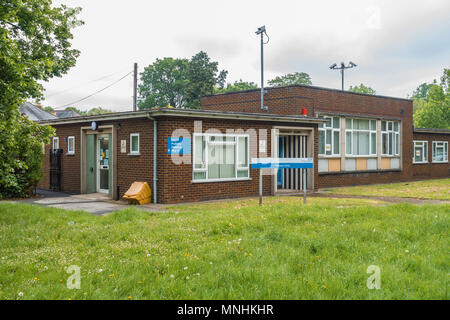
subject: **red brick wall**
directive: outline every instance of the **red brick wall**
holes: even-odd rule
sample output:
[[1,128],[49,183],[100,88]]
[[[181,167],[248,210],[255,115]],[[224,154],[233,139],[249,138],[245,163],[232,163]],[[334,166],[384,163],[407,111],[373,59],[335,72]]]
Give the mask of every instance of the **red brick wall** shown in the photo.
[[413,179],[435,178],[444,178],[450,176],[450,167],[449,163],[432,163],[432,141],[446,141],[450,144],[450,134],[444,135],[446,134],[424,133],[417,133],[417,132],[413,134],[413,140],[428,141],[428,163],[424,164],[412,164]]

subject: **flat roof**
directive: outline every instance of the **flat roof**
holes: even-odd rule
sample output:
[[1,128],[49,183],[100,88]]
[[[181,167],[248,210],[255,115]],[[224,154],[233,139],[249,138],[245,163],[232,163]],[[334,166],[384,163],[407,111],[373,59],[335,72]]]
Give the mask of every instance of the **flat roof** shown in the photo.
[[413,132],[422,133],[428,133],[445,134],[450,134],[450,129],[431,128],[430,128],[415,128],[414,127]]
[[[376,95],[347,91],[343,91],[339,89],[329,88],[317,86],[312,86],[297,84],[298,85],[278,86],[271,86],[273,87],[267,86],[263,88],[266,90],[280,89],[284,88],[297,87],[312,89],[317,90],[321,90],[340,93],[347,94],[366,96],[373,97],[388,99],[393,99],[407,101],[412,101],[412,99],[380,95]],[[255,91],[259,92],[262,90],[260,88],[256,89],[251,89],[238,91],[219,93],[202,96],[207,97],[225,95],[239,94],[240,93],[255,92]]]
[[99,121],[116,120],[134,118],[150,118],[166,116],[180,117],[209,118],[239,120],[245,120],[281,122],[298,122],[321,123],[325,122],[325,120],[315,117],[301,116],[293,116],[264,113],[232,112],[226,111],[205,110],[191,109],[168,108],[155,108],[147,110],[131,111],[110,113],[87,116],[81,116],[58,119],[37,121],[41,124],[55,125],[77,123],[93,121]]

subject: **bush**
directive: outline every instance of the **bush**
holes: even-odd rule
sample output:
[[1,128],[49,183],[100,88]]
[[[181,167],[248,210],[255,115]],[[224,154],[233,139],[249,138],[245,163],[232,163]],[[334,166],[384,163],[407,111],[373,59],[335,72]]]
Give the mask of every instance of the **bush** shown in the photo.
[[30,195],[33,188],[42,177],[42,162],[44,154],[44,145],[49,143],[51,138],[54,134],[54,129],[49,126],[39,125],[22,116],[16,111],[11,113],[0,113],[0,199],[4,198],[19,197],[26,197]]

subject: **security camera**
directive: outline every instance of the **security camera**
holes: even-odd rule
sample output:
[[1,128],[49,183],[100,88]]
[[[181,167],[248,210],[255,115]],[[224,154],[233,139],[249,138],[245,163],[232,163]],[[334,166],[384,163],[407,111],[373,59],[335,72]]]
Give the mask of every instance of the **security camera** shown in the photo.
[[258,28],[258,30],[254,33],[259,34],[264,33],[266,32],[265,25],[263,26]]
[[330,69],[334,69],[337,65],[335,62],[334,64],[330,66]]

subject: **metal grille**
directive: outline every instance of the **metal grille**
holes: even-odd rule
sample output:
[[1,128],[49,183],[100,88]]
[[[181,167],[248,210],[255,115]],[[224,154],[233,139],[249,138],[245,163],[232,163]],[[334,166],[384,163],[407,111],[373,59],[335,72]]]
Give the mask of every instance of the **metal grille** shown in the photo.
[[52,149],[50,152],[50,189],[56,191],[60,191],[61,189],[61,156],[64,150],[60,149]]
[[[279,137],[279,158],[305,158],[307,153],[307,136],[301,135],[292,135],[288,136],[283,136]],[[307,174],[307,169],[278,169],[277,181],[277,185],[278,189],[293,190],[303,190],[303,174]]]

